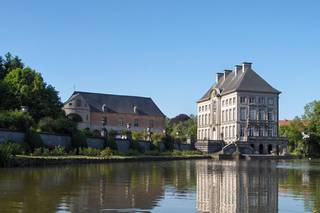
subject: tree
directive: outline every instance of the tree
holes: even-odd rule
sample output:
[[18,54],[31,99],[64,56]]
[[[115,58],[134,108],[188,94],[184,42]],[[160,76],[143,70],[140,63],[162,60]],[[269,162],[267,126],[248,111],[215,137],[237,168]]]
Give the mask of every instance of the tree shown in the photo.
[[24,65],[21,59],[17,56],[13,57],[10,52],[4,55],[5,59],[4,60],[1,56],[0,59],[0,80],[4,79],[8,73],[9,74],[12,70],[19,68],[23,69],[24,67]]
[[[189,137],[193,140],[196,140],[197,134],[197,120],[195,116],[191,115],[190,117],[188,116],[189,119],[182,119],[179,123],[168,121],[166,125],[166,130],[167,134],[172,135],[170,136],[174,138],[177,140],[182,140],[182,141],[186,140],[187,137]],[[181,117],[187,118],[184,116],[177,116],[176,118],[178,117],[183,118]]]
[[0,104],[1,105],[8,109],[8,104],[10,107],[9,109],[20,109],[21,106],[27,106],[32,117],[36,120],[38,120],[43,117],[48,116],[54,118],[56,118],[63,114],[61,109],[62,105],[57,91],[51,85],[47,85],[44,81],[40,73],[37,72],[28,67],[26,68],[17,68],[9,72],[4,79],[3,82],[9,91],[8,92],[10,96],[10,106],[6,101]]

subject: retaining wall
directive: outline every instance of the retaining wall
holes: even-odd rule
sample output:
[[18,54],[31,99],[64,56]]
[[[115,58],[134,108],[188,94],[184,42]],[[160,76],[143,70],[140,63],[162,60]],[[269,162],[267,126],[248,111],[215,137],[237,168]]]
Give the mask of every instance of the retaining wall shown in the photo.
[[25,133],[21,132],[13,131],[5,129],[0,129],[0,143],[2,143],[8,140],[15,141],[17,143],[23,143],[25,138]]

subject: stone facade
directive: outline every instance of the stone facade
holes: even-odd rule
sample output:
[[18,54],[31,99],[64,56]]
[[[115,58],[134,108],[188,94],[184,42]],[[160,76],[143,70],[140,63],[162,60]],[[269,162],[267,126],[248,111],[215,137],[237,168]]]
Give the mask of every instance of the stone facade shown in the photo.
[[[66,101],[63,108],[67,116],[75,115],[80,119],[79,128],[82,129],[88,128],[92,131],[100,131],[104,128],[108,130],[114,130],[116,131],[127,130],[129,126],[131,131],[144,131],[148,128],[153,132],[162,132],[165,128],[165,117],[156,106],[151,99],[140,97],[121,96],[111,99],[104,100],[103,98],[109,95],[89,93],[75,92],[68,101]],[[90,95],[94,96],[94,99],[99,99],[93,101]],[[101,109],[105,106],[106,110]]]
[[[251,63],[244,62],[242,65],[237,65],[234,71],[226,70],[222,73],[217,73],[216,82],[204,96],[197,102],[198,120],[198,130],[197,135],[198,141],[224,141],[226,145],[238,142],[249,142],[249,137],[255,137],[261,140],[268,138],[278,138],[279,102],[279,96],[280,92],[271,86],[252,70]],[[282,142],[280,147],[283,147]],[[275,140],[271,143],[274,144]]]

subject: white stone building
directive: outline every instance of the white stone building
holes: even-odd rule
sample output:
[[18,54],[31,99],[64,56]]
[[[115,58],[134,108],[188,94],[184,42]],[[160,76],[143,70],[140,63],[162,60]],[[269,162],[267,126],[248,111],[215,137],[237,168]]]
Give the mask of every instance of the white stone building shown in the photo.
[[226,144],[241,142],[250,142],[250,139],[259,140],[259,141],[268,139],[268,144],[264,144],[256,148],[254,144],[250,144],[252,148],[262,153],[269,152],[273,149],[279,151],[280,147],[276,147],[275,140],[278,136],[279,98],[280,91],[276,90],[254,71],[251,63],[244,62],[242,65],[236,65],[234,70],[226,70],[222,73],[217,73],[216,82],[197,103],[198,117],[198,130],[197,135],[198,141],[222,141]]

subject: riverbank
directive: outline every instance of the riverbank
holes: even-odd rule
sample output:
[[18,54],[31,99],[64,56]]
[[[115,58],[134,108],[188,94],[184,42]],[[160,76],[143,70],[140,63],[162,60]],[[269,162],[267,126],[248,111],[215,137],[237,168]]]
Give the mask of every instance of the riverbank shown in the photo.
[[174,156],[121,156],[99,157],[77,156],[56,156],[58,157],[50,156],[27,156],[19,155],[11,159],[8,164],[8,167],[29,167],[46,166],[59,165],[82,164],[95,164],[100,163],[135,162],[161,161],[185,160],[211,159],[211,156],[206,155]]

